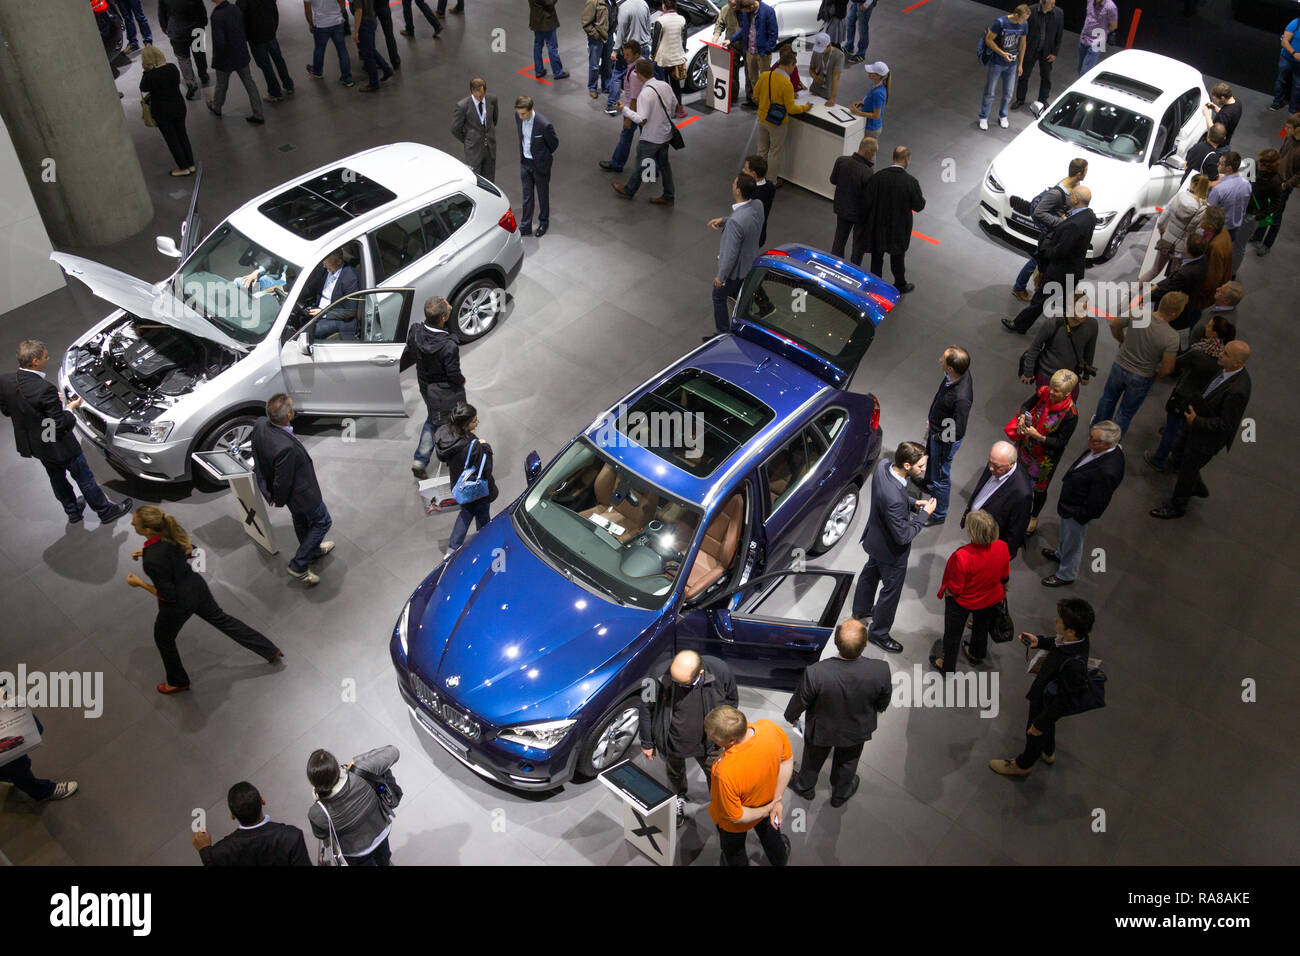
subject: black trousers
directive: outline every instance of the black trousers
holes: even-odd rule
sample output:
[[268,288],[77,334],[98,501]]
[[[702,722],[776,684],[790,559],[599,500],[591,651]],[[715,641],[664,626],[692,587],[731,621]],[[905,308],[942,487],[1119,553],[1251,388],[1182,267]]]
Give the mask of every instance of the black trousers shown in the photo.
[[1172,507],[1179,512],[1185,512],[1192,496],[1203,493],[1209,494],[1199,472],[1212,460],[1217,451],[1206,447],[1189,445],[1184,438],[1180,442],[1183,447],[1172,499]]
[[1054,62],[1049,60],[1047,50],[1036,50],[1026,52],[1024,63],[1024,69],[1016,84],[1015,102],[1023,102],[1026,97],[1031,74],[1036,64],[1039,70],[1039,87],[1037,99],[1046,105],[1050,101],[1052,67]]
[[943,672],[948,673],[956,671],[959,643],[968,617],[972,617],[971,657],[978,660],[986,656],[988,634],[997,604],[981,609],[969,609],[962,606],[949,594],[945,599],[944,629],[942,646]]
[[1027,332],[1042,315],[1047,297],[1046,287],[1050,284],[1044,279],[1036,289],[1029,303],[1018,313],[1013,322],[1017,331],[1023,333]]
[[[871,611],[871,621],[868,631],[869,637],[879,639],[889,636],[899,603],[907,569],[907,564],[881,564],[870,557],[859,576],[852,600],[852,611],[855,618],[862,620]],[[881,591],[877,599],[877,588]]]
[[549,221],[549,190],[550,170],[543,173],[537,170],[533,160],[521,158],[521,179],[523,194],[521,227],[531,231],[534,211],[534,204],[536,200],[538,224],[545,226]]
[[661,752],[666,768],[669,787],[680,797],[686,797],[688,787],[686,775],[687,771],[687,759],[694,759],[703,771],[705,776],[706,790],[711,789],[711,774],[712,758],[707,755],[696,755],[691,758]]
[[238,643],[268,661],[272,660],[279,649],[259,632],[223,611],[217,604],[206,584],[200,577],[195,579],[187,594],[177,595],[180,599],[174,603],[160,600],[154,630],[155,643],[163,660],[167,683],[173,686],[185,686],[191,683],[176,646],[176,641],[182,627],[192,615],[197,615]]
[[813,789],[827,757],[833,754],[830,781],[832,798],[847,799],[864,745],[862,741],[854,746],[836,747],[821,746],[805,741],[800,767],[792,782],[797,789],[806,791]]
[[865,224],[837,217],[836,233],[832,247],[832,254],[843,259],[850,233],[854,236],[850,261],[860,266],[865,253]]
[[[906,285],[905,261],[905,253],[889,254],[890,267],[895,287],[901,288]],[[870,271],[875,275],[883,278],[883,272],[885,253],[881,251],[872,250],[871,257]]]
[[769,861],[774,866],[785,866],[788,861],[788,852],[781,834],[770,822],[769,818],[765,817],[750,831],[735,833],[718,828],[722,850],[723,863],[730,866],[749,866],[749,861],[745,848],[748,832],[756,832]]
[[[431,25],[435,27],[435,34],[441,32],[442,26],[435,18],[426,0],[402,0],[403,13],[405,29],[409,32],[414,33],[414,22],[412,10],[412,2],[419,8]],[[444,11],[440,10],[439,15]]]
[[[438,15],[441,16],[445,15],[447,4],[447,0],[439,0],[437,11]],[[463,10],[464,0],[457,0],[457,1],[453,8],[454,11],[459,11]]]
[[1051,755],[1055,754],[1055,722],[1040,727],[1041,733],[1037,735],[1028,734],[1028,728],[1042,711],[1041,701],[1031,701],[1026,728],[1026,741],[1024,751],[1014,760],[1019,769],[1032,769],[1042,754]]
[[400,57],[396,41],[391,9],[388,3],[382,1],[375,4],[376,17],[379,22],[379,26],[384,34],[389,63],[395,71],[400,68]]
[[195,165],[192,149],[186,130],[185,119],[181,118],[176,120],[154,118],[159,130],[163,137],[178,169],[186,169]]

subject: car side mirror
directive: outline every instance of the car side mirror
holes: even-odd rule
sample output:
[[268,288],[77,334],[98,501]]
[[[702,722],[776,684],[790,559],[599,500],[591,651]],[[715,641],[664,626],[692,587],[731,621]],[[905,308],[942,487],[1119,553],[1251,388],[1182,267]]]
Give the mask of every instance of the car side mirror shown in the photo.
[[313,355],[313,347],[310,338],[310,331],[305,331],[298,334],[297,338],[301,354],[308,356]]
[[540,457],[535,450],[530,452],[526,458],[525,465],[525,474],[526,484],[530,486],[536,480],[540,473],[542,465]]
[[158,236],[156,239],[156,248],[158,252],[172,258],[180,259],[182,255],[174,240],[170,237],[164,236]]
[[1175,172],[1182,172],[1186,167],[1186,161],[1177,155],[1171,155],[1160,161],[1159,165]]

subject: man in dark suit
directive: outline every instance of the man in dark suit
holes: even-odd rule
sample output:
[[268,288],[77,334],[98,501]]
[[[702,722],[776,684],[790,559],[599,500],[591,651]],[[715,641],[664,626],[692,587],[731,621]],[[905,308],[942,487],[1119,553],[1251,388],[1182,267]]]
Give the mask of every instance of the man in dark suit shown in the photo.
[[1087,255],[1096,221],[1096,215],[1089,207],[1091,192],[1088,187],[1079,185],[1073,188],[1070,193],[1068,213],[1062,222],[1040,242],[1039,257],[1042,280],[1030,302],[1014,319],[1002,319],[1002,325],[1010,331],[1024,334],[1043,313],[1045,303],[1049,296],[1054,296],[1059,302],[1062,315],[1067,293],[1071,290],[1066,280],[1071,280],[1076,288],[1084,276]]
[[793,725],[806,710],[803,755],[799,769],[790,782],[791,789],[806,800],[813,797],[815,783],[826,758],[833,753],[830,778],[832,807],[842,806],[860,787],[860,779],[855,772],[865,742],[870,739],[877,726],[877,715],[887,710],[892,694],[890,669],[886,662],[861,656],[867,642],[867,630],[860,620],[848,619],[836,627],[834,639],[839,655],[821,660],[806,669],[785,711],[785,718]]
[[1015,446],[1004,440],[994,444],[989,454],[987,467],[981,474],[962,518],[961,525],[964,529],[966,516],[973,511],[982,509],[992,515],[999,527],[999,538],[1007,545],[1010,557],[1014,558],[1024,543],[1033,500],[1033,482],[1027,471],[1017,466],[1018,453]]
[[532,97],[520,96],[515,100],[516,123],[520,141],[521,178],[523,195],[520,229],[522,236],[533,235],[532,225],[535,193],[538,213],[538,226],[535,234],[539,239],[546,233],[549,223],[549,184],[554,152],[558,149],[558,138],[554,128],[548,119],[535,110]]
[[[1187,256],[1181,263],[1179,268],[1156,284],[1151,291],[1151,303],[1153,308],[1158,308],[1163,297],[1170,292],[1183,292],[1191,299],[1199,293],[1208,276],[1209,262],[1206,254],[1208,247],[1207,240],[1198,233],[1189,237],[1186,244]],[[1184,309],[1184,313],[1169,324],[1178,329],[1188,327],[1189,310]]]
[[486,94],[486,81],[480,77],[474,77],[470,84],[470,95],[458,101],[455,108],[451,130],[453,137],[462,144],[466,163],[478,174],[491,181],[495,180],[496,150],[496,130],[498,122],[498,99]]
[[[321,278],[320,289],[314,293],[316,300],[314,306],[308,308],[308,313],[314,316],[325,310],[333,303],[360,290],[360,280],[354,268],[346,264],[342,251],[336,250],[327,255],[323,262],[325,273]],[[312,340],[319,341],[337,332],[341,339],[354,340],[358,339],[360,303],[355,311],[341,307],[317,321],[313,327]]]
[[931,403],[927,417],[927,464],[925,475],[917,486],[936,498],[936,507],[926,526],[940,524],[945,520],[950,498],[951,478],[951,464],[966,432],[970,410],[973,403],[973,383],[970,371],[970,357],[967,351],[955,345],[945,350],[941,358],[944,379]]
[[210,17],[212,45],[212,66],[217,75],[213,98],[207,104],[210,111],[220,117],[226,96],[231,72],[238,75],[248,95],[252,115],[245,118],[247,122],[258,125],[264,124],[262,101],[251,73],[250,65],[252,61],[246,38],[243,15],[239,8],[226,0],[221,0],[215,6]]
[[912,540],[926,524],[936,505],[935,499],[914,499],[907,493],[907,481],[920,479],[925,473],[926,457],[924,448],[919,443],[904,441],[897,447],[892,460],[882,457],[875,467],[872,479],[870,514],[860,542],[869,557],[855,588],[852,610],[855,619],[872,618],[868,639],[890,653],[901,652],[902,645],[890,636],[905,577]]
[[1060,587],[1071,583],[1076,579],[1083,552],[1084,540],[1088,525],[1103,514],[1124,476],[1125,456],[1118,444],[1123,432],[1117,423],[1108,420],[1095,423],[1090,428],[1087,451],[1074,462],[1063,476],[1057,508],[1061,520],[1059,549],[1042,548],[1042,554],[1050,560],[1058,562],[1057,572],[1042,579],[1041,583],[1048,587]]
[[[64,407],[57,387],[46,379],[45,369],[49,359],[48,348],[39,340],[24,340],[17,349],[18,371],[0,377],[0,412],[12,419],[16,449],[21,457],[39,459],[46,470],[53,492],[63,507],[70,523],[82,522],[85,508],[88,504],[105,524],[132,510],[133,502],[129,497],[115,504],[101,490],[86,460],[75,433],[75,418],[72,412],[84,403],[79,396]],[[83,497],[78,497],[68,479],[69,474],[81,490]]]
[[907,170],[910,159],[910,148],[900,145],[893,151],[893,165],[872,175],[865,186],[863,202],[867,209],[864,232],[871,259],[870,271],[877,276],[882,276],[885,254],[889,255],[894,286],[904,295],[916,287],[906,281],[905,258],[913,229],[913,213],[922,211],[926,205],[919,183]]
[[1036,64],[1040,73],[1038,96],[1031,108],[1036,115],[1050,101],[1052,65],[1059,52],[1063,36],[1064,15],[1061,9],[1056,6],[1055,0],[1042,0],[1031,8],[1025,53],[1022,62],[1022,71],[1016,85],[1015,101],[1010,105],[1013,110],[1023,105],[1026,98],[1030,76]]
[[1152,510],[1151,515],[1165,520],[1184,516],[1191,496],[1208,497],[1209,493],[1199,473],[1220,449],[1229,450],[1241,423],[1251,394],[1251,379],[1244,367],[1250,356],[1250,348],[1244,341],[1236,340],[1226,344],[1219,358],[1220,371],[1200,395],[1193,395],[1184,416],[1186,425],[1177,441],[1183,446],[1177,478],[1170,503]]
[[831,250],[834,255],[843,259],[850,231],[853,235],[851,261],[860,267],[866,248],[865,228],[868,212],[865,200],[866,187],[874,170],[874,159],[878,149],[878,142],[874,137],[864,136],[854,154],[836,158],[829,180],[835,188],[833,206],[836,217],[836,231]]
[[289,574],[309,586],[317,585],[321,579],[309,566],[333,551],[334,542],[323,539],[332,525],[332,519],[323,501],[311,457],[293,432],[291,422],[294,416],[293,400],[286,394],[280,392],[267,401],[266,415],[255,423],[251,439],[257,483],[265,499],[275,507],[288,507],[300,546],[289,563]]
[[251,783],[241,781],[229,789],[227,801],[231,816],[239,825],[237,830],[213,844],[207,830],[195,831],[192,842],[204,866],[310,866],[311,862],[302,830],[294,826],[270,821],[263,812],[265,801]]

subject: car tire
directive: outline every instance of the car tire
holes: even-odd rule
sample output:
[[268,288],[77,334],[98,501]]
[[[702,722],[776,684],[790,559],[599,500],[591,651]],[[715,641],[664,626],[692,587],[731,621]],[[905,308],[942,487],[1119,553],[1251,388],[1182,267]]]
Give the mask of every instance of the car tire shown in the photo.
[[[231,442],[246,443],[251,439],[252,428],[259,416],[248,413],[238,413],[226,417],[206,432],[204,436],[194,448],[195,452],[213,451],[228,446]],[[216,481],[200,466],[191,462],[191,472],[195,485],[202,490],[209,491],[222,490],[227,483]]]
[[583,743],[576,766],[576,773],[581,777],[590,779],[615,765],[637,746],[639,725],[638,696],[634,693],[625,697],[605,712],[595,724]]
[[707,48],[699,51],[690,61],[687,70],[686,82],[683,87],[683,92],[696,92],[709,86],[710,73],[706,56]]
[[1118,252],[1132,225],[1133,219],[1133,213],[1130,209],[1120,219],[1099,261],[1106,262],[1112,259]]
[[492,278],[480,278],[465,286],[455,297],[451,305],[451,324],[457,340],[463,344],[476,340],[495,328],[505,307],[506,296],[503,287]]
[[857,482],[851,482],[838,493],[818,524],[814,540],[807,551],[811,557],[826,553],[838,544],[847,533],[861,504],[860,487]]

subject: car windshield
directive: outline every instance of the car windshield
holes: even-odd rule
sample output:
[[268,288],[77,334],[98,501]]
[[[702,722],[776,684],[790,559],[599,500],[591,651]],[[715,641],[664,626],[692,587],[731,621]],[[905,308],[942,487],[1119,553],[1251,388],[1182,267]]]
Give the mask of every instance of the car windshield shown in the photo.
[[674,589],[702,516],[699,510],[655,488],[643,478],[604,455],[583,438],[573,443],[535,482],[514,510],[515,523],[525,541],[564,575],[581,582],[615,602],[648,608],[660,607]]
[[235,340],[255,345],[264,338],[274,324],[285,294],[298,277],[301,268],[273,254],[248,238],[227,223],[223,223],[191,255],[180,268],[175,279],[175,291],[185,304]]
[[1129,162],[1138,162],[1144,159],[1149,145],[1154,124],[1151,118],[1077,92],[1070,92],[1045,116],[1039,122],[1040,128],[1050,135],[1108,157]]

